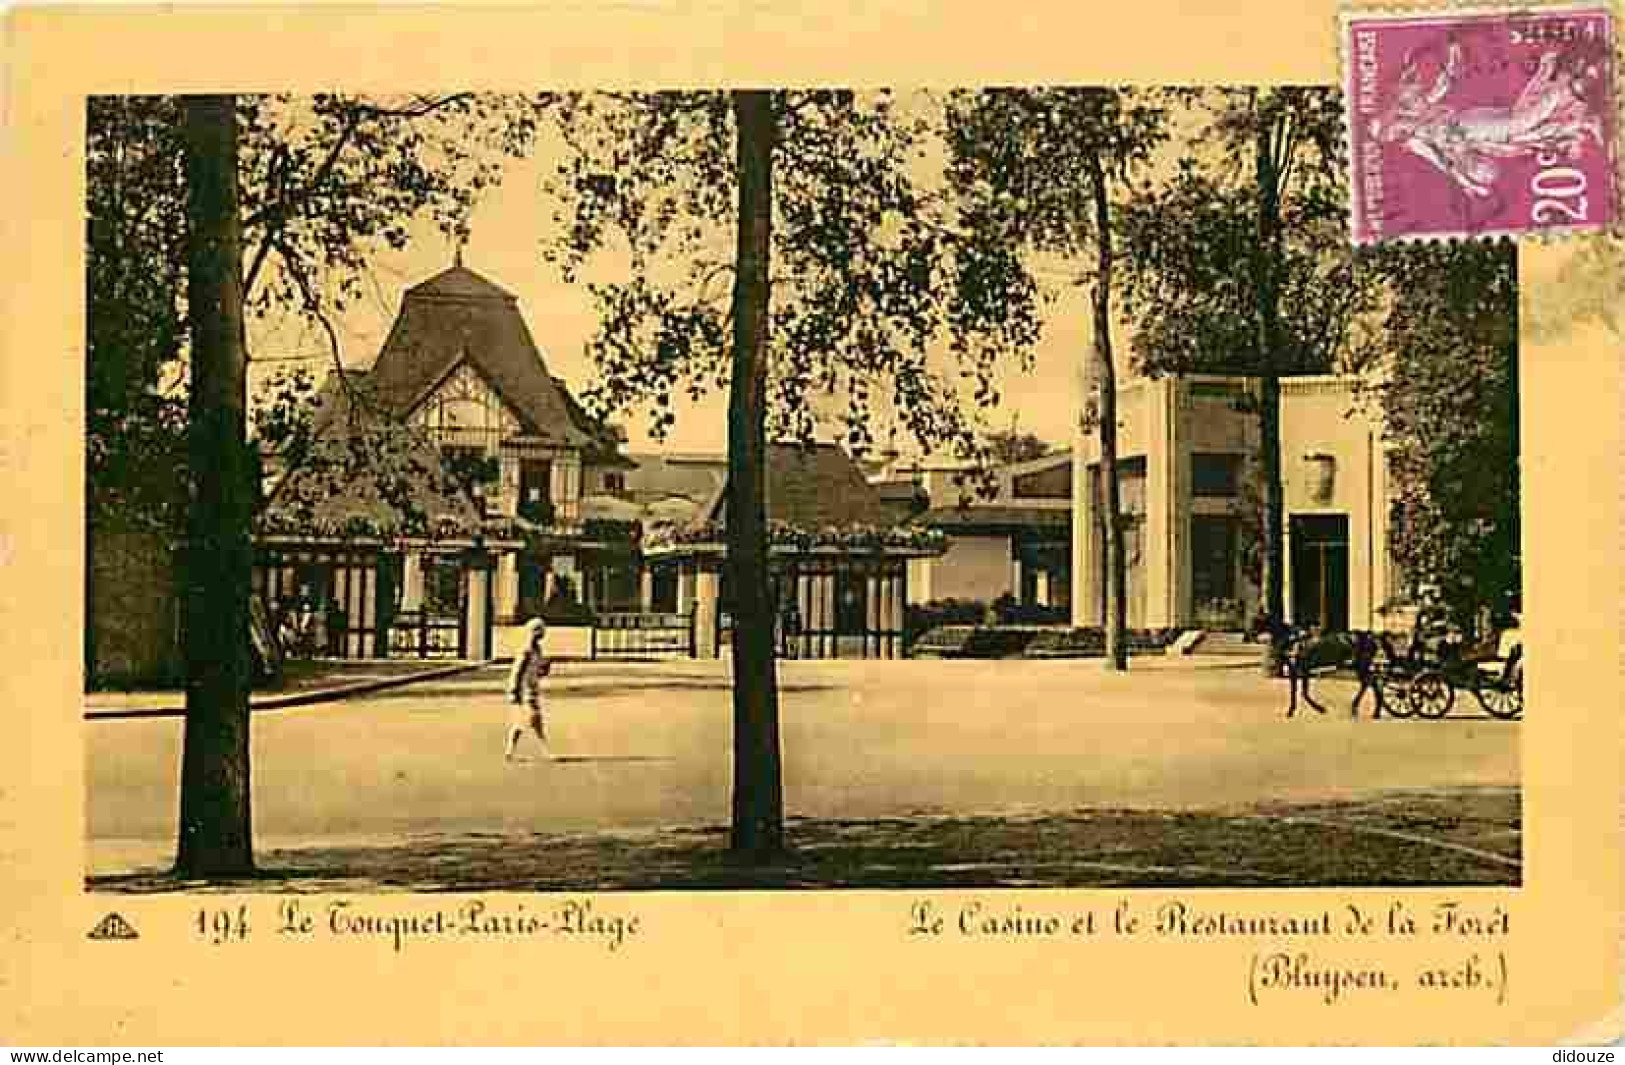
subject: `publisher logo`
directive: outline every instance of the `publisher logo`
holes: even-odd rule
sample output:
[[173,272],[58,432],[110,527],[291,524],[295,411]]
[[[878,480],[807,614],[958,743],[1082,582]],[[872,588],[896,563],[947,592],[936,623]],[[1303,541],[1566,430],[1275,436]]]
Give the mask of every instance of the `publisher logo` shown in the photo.
[[87,938],[93,940],[131,940],[139,938],[138,932],[123,916],[116,912],[111,912],[99,921],[87,934]]

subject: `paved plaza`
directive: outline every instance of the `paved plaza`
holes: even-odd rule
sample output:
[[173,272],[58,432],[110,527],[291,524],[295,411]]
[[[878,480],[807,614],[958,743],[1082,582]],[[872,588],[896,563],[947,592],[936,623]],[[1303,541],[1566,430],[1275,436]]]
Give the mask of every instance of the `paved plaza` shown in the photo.
[[[1334,803],[1402,792],[1509,789],[1518,783],[1518,724],[1484,718],[1465,705],[1444,721],[1349,719],[1346,710],[1354,685],[1338,680],[1317,682],[1317,695],[1335,712],[1284,718],[1285,688],[1245,663],[1145,659],[1126,676],[1107,673],[1098,661],[782,662],[780,668],[787,814],[823,821],[1038,816],[1091,811],[1223,811],[1277,804]],[[518,762],[504,763],[501,753],[506,712],[502,672],[495,667],[337,702],[254,714],[254,817],[260,850],[389,846],[424,837],[502,837],[701,828],[726,824],[729,804],[731,707],[726,662],[565,663],[550,680],[550,758],[527,736]],[[101,876],[162,867],[172,856],[182,722],[171,718],[88,721],[90,873]]]

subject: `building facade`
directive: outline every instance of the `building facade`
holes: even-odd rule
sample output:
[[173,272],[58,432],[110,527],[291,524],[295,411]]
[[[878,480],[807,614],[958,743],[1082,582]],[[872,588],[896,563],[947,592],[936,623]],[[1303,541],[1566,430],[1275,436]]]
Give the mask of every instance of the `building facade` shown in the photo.
[[[766,505],[770,539],[769,566],[776,617],[775,642],[781,656],[803,658],[892,658],[904,656],[904,617],[910,561],[941,552],[941,536],[928,529],[897,523],[855,461],[836,445],[772,444],[766,453]],[[729,644],[731,595],[725,570],[727,485],[725,479],[692,519],[658,524],[645,536],[644,610],[656,613],[692,614],[695,621],[695,650],[702,657],[724,654]]]
[[1004,598],[1026,606],[1066,608],[1071,600],[1073,495],[1072,454],[1060,452],[998,468],[995,495],[986,499],[969,496],[951,482],[943,485],[929,507],[913,521],[943,533],[947,547],[941,556],[917,559],[910,564],[909,601],[915,604],[952,600],[991,603]]
[[328,632],[319,642],[334,654],[359,655],[432,652],[478,657],[511,651],[523,620],[579,606],[590,608],[635,601],[637,590],[637,523],[603,513],[605,499],[614,500],[629,463],[620,455],[617,435],[591,418],[547,367],[512,294],[459,264],[407,290],[394,324],[375,362],[329,387],[317,434],[330,444],[356,432],[357,414],[370,421],[375,434],[394,432],[422,452],[416,459],[426,482],[453,471],[469,489],[467,499],[423,486],[420,510],[429,513],[430,530],[391,536],[392,494],[355,478],[330,494],[300,480],[306,472],[291,469],[272,493],[267,511],[271,520],[258,538],[260,591],[273,611],[284,612],[290,597],[324,617],[342,619],[343,633]]
[[[1259,610],[1259,505],[1263,495],[1257,468],[1259,442],[1255,383],[1243,378],[1185,375],[1131,381],[1118,391],[1119,479],[1127,575],[1128,627],[1239,629]],[[1289,622],[1336,630],[1380,628],[1394,578],[1388,550],[1389,488],[1380,421],[1358,398],[1358,379],[1341,375],[1286,378],[1281,381],[1281,442],[1285,545],[1284,598]],[[1104,544],[1098,435],[1081,431],[1075,445],[1073,571],[1077,579],[1073,624],[1096,627],[1104,622]]]

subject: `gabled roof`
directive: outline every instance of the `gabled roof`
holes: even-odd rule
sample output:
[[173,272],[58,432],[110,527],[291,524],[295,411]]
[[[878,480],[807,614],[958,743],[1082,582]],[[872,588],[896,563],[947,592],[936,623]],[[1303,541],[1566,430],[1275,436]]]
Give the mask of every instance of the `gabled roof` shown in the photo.
[[[844,528],[855,526],[889,527],[895,523],[892,516],[855,461],[840,446],[824,443],[805,446],[793,442],[768,445],[765,470],[767,519],[807,529]],[[719,489],[701,512],[701,519],[724,523],[726,484]]]
[[568,410],[573,424],[593,442],[585,448],[587,461],[594,464],[611,466],[623,469],[633,469],[635,464],[620,452],[621,436],[615,429],[595,419],[575,398],[563,378],[553,377]]
[[396,418],[405,418],[460,362],[467,361],[486,379],[519,418],[525,435],[551,444],[599,450],[604,442],[581,423],[591,422],[549,372],[511,293],[459,264],[407,290],[390,333],[368,375],[374,398]]

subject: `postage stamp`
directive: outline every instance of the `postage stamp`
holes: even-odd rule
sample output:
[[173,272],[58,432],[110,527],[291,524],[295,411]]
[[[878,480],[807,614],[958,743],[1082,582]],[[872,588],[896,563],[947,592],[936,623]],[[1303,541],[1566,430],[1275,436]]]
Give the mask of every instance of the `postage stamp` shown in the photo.
[[1351,237],[1356,244],[1408,239],[1496,237],[1609,229],[1620,218],[1616,169],[1618,125],[1613,14],[1608,5],[1418,13],[1344,12],[1342,26],[1351,185]]

